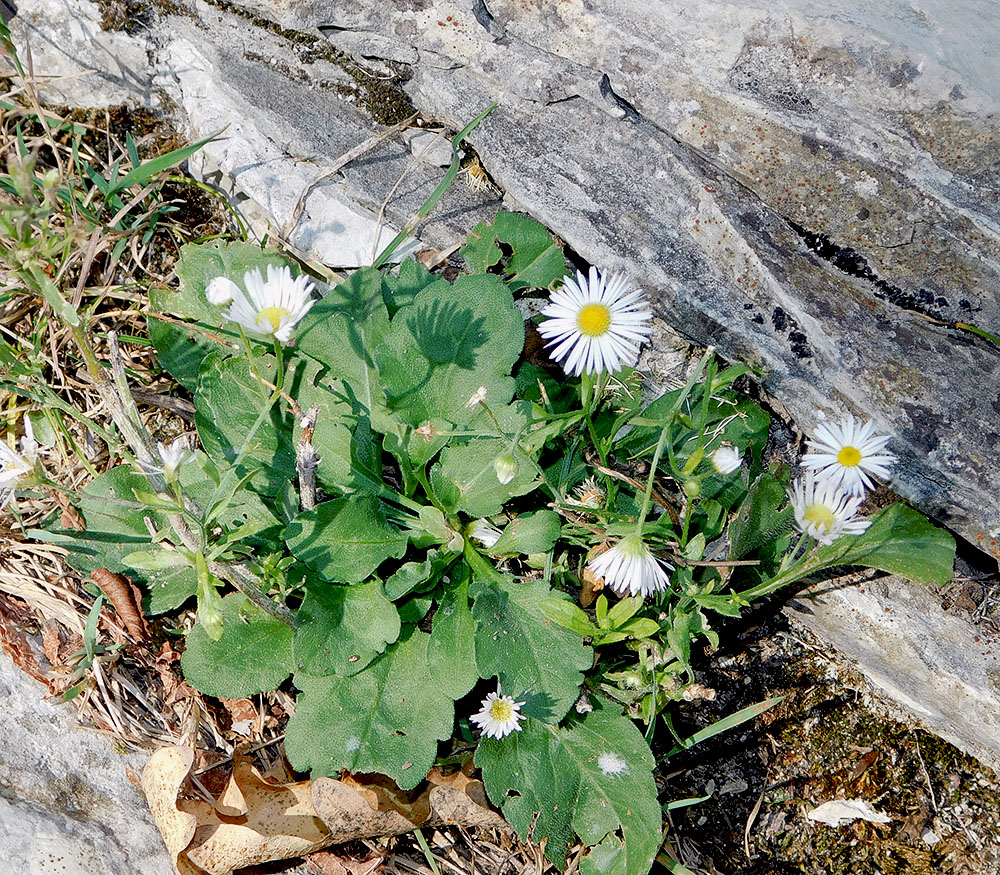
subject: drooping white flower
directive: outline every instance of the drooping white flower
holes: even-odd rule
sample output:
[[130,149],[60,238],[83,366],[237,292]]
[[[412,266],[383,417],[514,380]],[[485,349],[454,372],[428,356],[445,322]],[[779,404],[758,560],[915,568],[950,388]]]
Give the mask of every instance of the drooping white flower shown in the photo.
[[870,488],[874,485],[868,474],[884,478],[889,478],[891,465],[895,462],[895,456],[883,451],[891,437],[876,435],[874,424],[870,421],[863,423],[857,422],[852,414],[839,424],[820,424],[816,430],[816,440],[806,441],[811,451],[803,457],[801,464],[839,485],[852,495],[863,495],[866,488]]
[[20,479],[32,471],[34,467],[34,460],[38,451],[38,446],[34,439],[30,421],[26,414],[24,418],[25,430],[25,435],[20,441],[22,453],[20,454],[11,449],[5,441],[0,440],[0,509],[6,507],[12,499],[16,485]]
[[663,562],[654,556],[638,534],[621,539],[615,546],[588,562],[588,567],[595,577],[603,578],[606,586],[620,595],[641,595],[645,598],[668,587],[670,578],[667,569],[673,570],[673,566]]
[[829,545],[843,535],[860,535],[870,526],[870,520],[855,517],[863,496],[849,494],[833,479],[818,476],[812,471],[807,471],[805,475],[794,483],[790,492],[790,496],[798,530],[811,536],[822,544]]
[[712,463],[716,471],[722,475],[727,475],[739,469],[742,464],[742,457],[738,448],[725,444],[720,446],[713,452],[711,457]]
[[579,271],[576,280],[565,276],[562,289],[552,293],[550,302],[542,312],[546,319],[539,326],[539,332],[548,342],[552,359],[561,363],[566,373],[575,376],[583,374],[612,373],[636,363],[640,345],[648,339],[651,329],[649,322],[652,315],[641,291],[633,289],[624,275],[616,274],[601,275],[595,267],[590,267],[588,279]]
[[159,442],[158,449],[162,464],[161,469],[165,477],[169,480],[173,478],[181,465],[194,457],[194,453],[190,449],[185,438],[178,436],[168,447]]
[[472,529],[470,536],[474,539],[479,541],[482,545],[488,549],[494,546],[501,536],[502,531],[486,519],[483,518],[476,521]]
[[518,711],[526,702],[515,702],[512,697],[501,694],[499,690],[494,693],[490,693],[482,703],[481,711],[471,717],[470,721],[480,727],[485,736],[500,739],[511,733],[522,729],[520,722],[525,718]]
[[206,298],[213,304],[231,303],[225,317],[246,329],[258,335],[272,336],[284,344],[290,339],[294,326],[304,317],[314,303],[310,296],[313,287],[306,277],[301,275],[293,279],[287,266],[277,267],[268,264],[266,282],[258,268],[244,274],[245,291],[226,277],[215,277],[206,288]]
[[625,759],[615,752],[611,751],[603,751],[597,758],[597,765],[601,772],[608,776],[617,777],[629,774],[629,765]]

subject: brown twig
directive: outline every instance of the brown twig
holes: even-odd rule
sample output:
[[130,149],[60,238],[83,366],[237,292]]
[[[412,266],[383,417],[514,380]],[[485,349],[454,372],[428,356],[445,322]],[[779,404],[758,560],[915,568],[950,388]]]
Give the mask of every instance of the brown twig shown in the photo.
[[319,411],[319,404],[312,404],[301,421],[302,435],[296,449],[296,468],[298,474],[301,510],[306,511],[314,509],[316,505],[316,470],[320,461],[318,454],[311,441]]

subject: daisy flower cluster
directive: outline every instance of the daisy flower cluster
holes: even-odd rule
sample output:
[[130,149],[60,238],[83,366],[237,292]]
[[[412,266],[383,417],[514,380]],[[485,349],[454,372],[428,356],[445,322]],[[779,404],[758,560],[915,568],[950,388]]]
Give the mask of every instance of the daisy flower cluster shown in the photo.
[[852,414],[838,424],[821,424],[816,431],[816,439],[806,441],[810,451],[800,461],[806,473],[791,486],[790,495],[797,528],[822,544],[831,544],[842,535],[859,535],[868,528],[870,521],[856,516],[866,491],[874,485],[870,475],[885,478],[889,476],[895,456],[885,451],[890,437],[878,435],[872,422],[858,422]]

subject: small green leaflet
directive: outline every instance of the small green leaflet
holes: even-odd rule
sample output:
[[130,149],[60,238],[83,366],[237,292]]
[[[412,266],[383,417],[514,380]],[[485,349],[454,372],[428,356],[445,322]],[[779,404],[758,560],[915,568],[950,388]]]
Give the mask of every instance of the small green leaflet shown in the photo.
[[505,502],[512,497],[525,494],[535,488],[540,470],[532,459],[517,449],[513,454],[518,464],[518,471],[510,482],[503,484],[498,480],[493,460],[509,450],[509,442],[495,439],[473,439],[467,443],[446,447],[441,454],[440,460],[431,470],[431,481],[435,492],[447,509],[461,511],[473,517],[492,516],[500,512]]
[[484,274],[500,262],[503,254],[500,244],[512,249],[512,254],[503,269],[509,285],[513,290],[529,287],[548,288],[566,274],[565,256],[545,227],[531,217],[524,214],[501,211],[491,224],[481,223],[474,228],[460,253],[473,274]]
[[489,551],[491,554],[500,555],[515,553],[526,554],[543,553],[551,550],[559,536],[561,529],[560,517],[554,512],[547,509],[533,513],[521,515],[510,522],[497,542]]

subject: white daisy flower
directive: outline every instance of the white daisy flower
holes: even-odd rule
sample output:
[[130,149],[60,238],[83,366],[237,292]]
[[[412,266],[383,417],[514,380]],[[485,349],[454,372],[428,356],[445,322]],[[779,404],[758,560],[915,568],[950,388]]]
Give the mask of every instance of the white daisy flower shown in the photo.
[[476,521],[471,532],[470,537],[479,541],[482,545],[488,549],[494,546],[500,538],[502,533],[500,529],[484,518]]
[[621,540],[615,546],[588,562],[588,566],[595,577],[603,578],[606,586],[620,595],[641,595],[645,597],[666,589],[670,579],[666,569],[673,570],[673,566],[656,558],[638,535],[631,535]]
[[231,302],[225,317],[246,329],[258,335],[273,336],[283,344],[290,339],[294,326],[304,317],[314,303],[310,296],[313,286],[304,275],[293,279],[287,266],[277,267],[268,264],[266,282],[258,268],[244,274],[245,292],[226,277],[215,277],[206,288],[206,297],[210,303],[218,305]]
[[866,488],[872,488],[873,483],[868,474],[884,478],[890,477],[890,469],[896,457],[883,451],[891,437],[876,435],[873,422],[858,423],[851,414],[838,425],[823,423],[816,428],[816,440],[806,441],[812,451],[803,457],[801,464],[840,485],[853,495],[863,495]]
[[601,275],[595,267],[590,267],[588,279],[578,272],[576,280],[565,276],[562,289],[552,293],[550,302],[542,312],[548,318],[539,325],[539,332],[548,342],[553,360],[561,363],[566,373],[574,376],[617,371],[636,362],[640,345],[648,339],[651,329],[649,322],[652,316],[641,291],[633,289],[624,275],[616,274]]
[[712,453],[711,458],[712,463],[716,471],[722,475],[727,475],[739,469],[742,464],[742,457],[738,448],[728,445],[721,445]]
[[180,466],[194,457],[194,453],[190,450],[184,437],[177,437],[168,447],[159,442],[158,449],[162,464],[161,471],[168,480],[172,480]]
[[471,717],[470,721],[480,727],[485,736],[500,739],[511,733],[522,729],[520,722],[525,718],[518,711],[526,702],[515,702],[512,697],[502,695],[499,690],[495,693],[490,693],[482,703],[482,710]]
[[804,477],[795,482],[790,492],[797,528],[827,546],[843,535],[860,535],[870,526],[870,520],[855,517],[863,496],[851,494],[843,490],[835,480],[818,476],[812,471],[807,471]]

